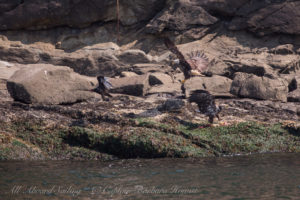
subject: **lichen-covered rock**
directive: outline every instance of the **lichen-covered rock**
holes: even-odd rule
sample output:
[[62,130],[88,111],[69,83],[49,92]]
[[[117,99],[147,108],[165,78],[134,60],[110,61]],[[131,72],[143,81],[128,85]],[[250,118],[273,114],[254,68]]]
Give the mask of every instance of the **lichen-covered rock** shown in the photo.
[[7,87],[10,94],[16,101],[20,101],[26,103],[56,104],[60,104],[73,103],[80,101],[86,100],[95,96],[96,93],[90,91],[97,86],[97,79],[77,74],[71,68],[62,66],[55,66],[47,64],[36,64],[34,65],[29,65],[17,71],[7,82]]
[[266,77],[259,77],[255,75],[251,74],[243,73],[238,72],[235,76],[230,90],[232,94],[236,95],[240,97],[244,97],[257,99],[268,100],[277,100],[285,102],[287,101],[288,87],[288,82],[283,79],[279,78],[275,79],[271,79]]

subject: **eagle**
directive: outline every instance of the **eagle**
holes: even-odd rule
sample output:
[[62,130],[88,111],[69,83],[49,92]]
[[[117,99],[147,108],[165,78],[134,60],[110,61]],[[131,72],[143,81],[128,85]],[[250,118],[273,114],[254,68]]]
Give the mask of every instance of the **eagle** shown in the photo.
[[214,96],[209,93],[208,91],[204,90],[194,90],[190,95],[190,96],[188,99],[188,100],[191,104],[193,102],[197,104],[198,106],[199,111],[209,117],[209,123],[212,124],[214,120],[215,116],[216,117],[220,120],[219,113],[221,112],[222,108],[222,107],[215,104],[215,100]]
[[[183,94],[185,94],[184,81],[190,78],[194,75],[199,75],[212,76],[212,74],[206,71],[209,65],[209,61],[207,57],[202,52],[198,51],[194,51],[189,54],[187,60],[183,55],[176,46],[169,38],[165,37],[164,42],[166,46],[170,51],[176,55],[179,60],[179,66],[181,70],[184,74],[185,79],[182,83],[181,87]],[[195,90],[190,93],[188,100],[191,104],[193,102],[197,104],[199,111],[209,117],[209,123],[212,124],[216,116],[219,119],[219,114],[223,107],[216,105],[214,96],[209,93],[208,91],[204,90]]]
[[209,61],[208,59],[203,52],[199,51],[194,51],[189,54],[187,54],[188,58],[187,60],[184,55],[183,55],[172,41],[167,37],[165,37],[164,40],[165,45],[170,51],[176,55],[179,61],[179,66],[180,70],[184,73],[185,81],[195,75],[199,75],[212,76],[212,74],[206,71],[209,65]]
[[109,94],[109,90],[112,88],[112,84],[109,82],[109,78],[107,77],[102,76],[98,76],[97,78],[98,82],[98,86],[93,91],[100,94],[101,95],[103,100],[108,101],[108,99],[104,96],[113,97]]

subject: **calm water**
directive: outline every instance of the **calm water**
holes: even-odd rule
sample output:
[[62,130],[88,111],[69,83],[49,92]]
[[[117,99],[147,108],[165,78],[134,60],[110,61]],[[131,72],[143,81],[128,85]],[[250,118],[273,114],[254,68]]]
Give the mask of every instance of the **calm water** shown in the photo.
[[45,162],[0,162],[0,199],[123,199],[300,199],[300,154],[266,154],[248,156],[213,158],[199,159],[195,160],[189,159],[130,160],[116,161],[104,163],[96,162],[49,161]]

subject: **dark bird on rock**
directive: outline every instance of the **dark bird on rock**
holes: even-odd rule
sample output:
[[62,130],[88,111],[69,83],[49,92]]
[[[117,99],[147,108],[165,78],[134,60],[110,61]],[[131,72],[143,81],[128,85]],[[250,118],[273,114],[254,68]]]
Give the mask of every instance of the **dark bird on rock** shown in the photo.
[[199,111],[209,117],[209,123],[213,123],[215,117],[217,117],[220,121],[219,114],[221,112],[222,108],[223,107],[216,105],[214,96],[209,93],[208,91],[202,90],[193,90],[188,100],[189,100],[190,103],[195,102],[198,106]]
[[98,87],[93,90],[95,92],[99,93],[102,97],[102,99],[107,101],[108,99],[104,96],[113,97],[109,94],[109,90],[112,88],[112,84],[109,82],[109,78],[107,77],[102,76],[98,76],[97,78],[98,82]]
[[212,74],[206,71],[209,65],[209,61],[208,59],[203,52],[199,51],[194,51],[187,55],[187,60],[184,55],[181,53],[177,47],[169,38],[165,37],[164,42],[166,46],[170,51],[176,55],[179,61],[179,66],[180,70],[184,73],[185,80],[188,79],[193,76],[198,75],[212,76]]

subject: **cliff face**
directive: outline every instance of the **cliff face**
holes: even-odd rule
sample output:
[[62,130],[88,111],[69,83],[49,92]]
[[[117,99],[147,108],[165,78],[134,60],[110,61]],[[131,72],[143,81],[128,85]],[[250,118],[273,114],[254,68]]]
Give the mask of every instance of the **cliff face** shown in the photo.
[[[231,30],[248,30],[262,36],[263,35],[276,33],[291,34],[299,35],[300,29],[300,16],[298,12],[300,5],[299,1],[287,0],[270,0],[266,1],[254,0],[179,0],[172,1],[160,0],[151,0],[147,1],[135,0],[130,0],[126,1],[120,1],[120,22],[125,26],[144,24],[152,20],[149,24],[153,28],[165,28],[176,31],[185,30],[201,26],[209,26],[218,22],[226,22],[226,27]],[[95,0],[91,1],[77,0],[53,0],[49,1],[27,0],[5,0],[0,2],[0,30],[4,31],[9,30],[39,30],[65,26],[65,27],[78,28],[87,27],[94,23],[106,23],[116,21],[116,1],[110,0]]]
[[[153,19],[150,24],[161,22],[160,27],[164,27],[176,31],[203,25],[211,25],[221,21],[227,21],[226,27],[232,30],[247,30],[262,35],[275,33],[294,34],[299,34],[300,30],[300,16],[298,12],[300,5],[300,1],[287,0],[270,0],[266,1],[254,0],[206,0],[202,1],[196,0],[177,0],[173,1],[159,0],[151,0],[147,1],[135,0],[129,0],[127,1],[120,1],[120,21],[124,26],[128,26],[146,22]],[[91,1],[77,0],[55,0],[49,1],[27,0],[5,0],[0,3],[0,30],[18,30],[22,29],[37,30],[53,28],[61,26],[76,28],[80,28],[87,27],[94,23],[104,23],[111,22],[116,20],[116,1],[108,0],[95,0]]]
[[[62,26],[77,28],[89,27],[92,23],[104,23],[116,20],[116,1],[108,0],[95,0],[91,1],[77,0],[54,0],[50,1],[28,0],[18,0],[10,1],[3,1],[0,5],[0,12],[1,18],[0,23],[1,25],[0,30],[16,30],[25,29],[36,30],[47,29]],[[133,0],[126,1],[121,1],[120,14],[122,25],[133,25],[142,21],[151,19],[158,11],[162,9],[164,5],[164,1],[158,0],[141,1]]]

